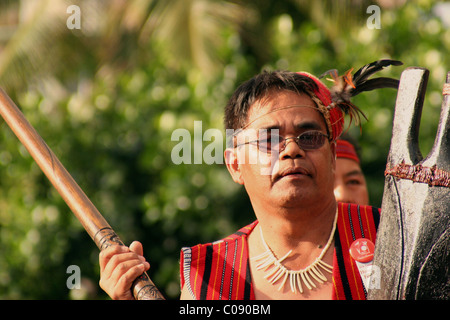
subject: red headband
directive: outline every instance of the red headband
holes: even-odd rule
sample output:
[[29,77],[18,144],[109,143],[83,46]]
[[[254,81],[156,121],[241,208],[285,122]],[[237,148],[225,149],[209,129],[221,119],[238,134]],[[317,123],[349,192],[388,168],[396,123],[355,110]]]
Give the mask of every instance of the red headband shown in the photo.
[[350,159],[356,161],[359,165],[360,161],[359,158],[353,145],[349,142],[345,140],[338,139],[336,142],[337,142],[336,149],[337,158],[345,158]]
[[311,97],[318,106],[318,110],[322,113],[325,119],[329,132],[331,135],[332,140],[335,140],[342,134],[344,125],[344,114],[341,109],[332,105],[331,95],[329,90],[318,78],[311,74],[306,72],[298,72],[298,74],[311,78],[318,85],[318,89],[313,92],[317,99],[313,96]]

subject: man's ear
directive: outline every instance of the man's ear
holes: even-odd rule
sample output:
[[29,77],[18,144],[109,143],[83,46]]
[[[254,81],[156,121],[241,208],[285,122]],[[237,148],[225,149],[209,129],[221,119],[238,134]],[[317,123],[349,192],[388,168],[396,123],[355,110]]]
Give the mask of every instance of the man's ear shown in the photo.
[[226,166],[228,170],[232,177],[233,181],[242,185],[244,184],[244,182],[242,176],[241,168],[239,164],[238,158],[237,151],[235,148],[229,148],[225,149],[224,154]]

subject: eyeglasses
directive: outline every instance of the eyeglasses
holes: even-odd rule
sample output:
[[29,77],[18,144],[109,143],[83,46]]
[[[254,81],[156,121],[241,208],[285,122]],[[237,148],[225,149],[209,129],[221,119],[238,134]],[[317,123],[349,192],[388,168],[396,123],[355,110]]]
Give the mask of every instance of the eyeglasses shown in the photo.
[[247,144],[257,145],[258,150],[267,153],[277,152],[279,153],[283,151],[286,147],[287,141],[291,139],[295,141],[300,148],[304,150],[314,150],[322,147],[329,136],[319,131],[308,131],[300,134],[299,136],[295,137],[283,138],[285,137],[275,134],[264,134],[264,137],[259,139],[238,144],[235,146],[237,147]]

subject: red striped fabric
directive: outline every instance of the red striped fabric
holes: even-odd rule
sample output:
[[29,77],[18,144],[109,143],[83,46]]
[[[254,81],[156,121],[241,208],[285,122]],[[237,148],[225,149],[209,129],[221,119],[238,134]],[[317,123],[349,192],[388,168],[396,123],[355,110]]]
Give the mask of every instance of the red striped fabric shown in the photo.
[[[182,249],[180,261],[181,275],[181,287],[186,286],[193,297],[202,300],[250,300],[254,299],[249,263],[247,237],[258,223],[255,221],[227,238],[213,243],[204,244]],[[338,203],[338,218],[335,239],[335,250],[333,260],[333,275],[332,279],[334,287],[333,299],[340,300],[347,300],[351,299],[360,300],[366,299],[366,293],[355,261],[350,257],[349,248],[353,241],[359,238],[367,238],[375,243],[376,231],[379,220],[379,209],[368,206]]]
[[249,266],[248,248],[246,239],[248,235],[257,223],[257,220],[255,222],[241,229],[234,234],[220,241],[215,242],[182,249],[180,262],[182,271],[181,274],[181,287],[186,285],[191,295],[197,299],[216,300],[231,300],[254,299],[251,281]]
[[374,244],[376,239],[376,231],[379,219],[379,209],[368,206],[360,206],[353,204],[349,204],[339,203],[337,229],[335,237],[335,250],[333,260],[334,269],[333,270],[333,282],[334,286],[333,299],[340,300],[365,300],[367,293],[363,285],[356,262],[350,256],[349,249],[351,244],[358,238],[365,238],[370,239]]

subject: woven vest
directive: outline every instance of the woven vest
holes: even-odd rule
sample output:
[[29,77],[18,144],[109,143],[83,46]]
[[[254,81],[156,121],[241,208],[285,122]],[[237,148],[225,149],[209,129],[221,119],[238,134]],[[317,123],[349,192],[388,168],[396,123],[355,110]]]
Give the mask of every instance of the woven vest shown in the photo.
[[[248,251],[247,238],[259,221],[255,221],[226,238],[212,243],[200,244],[193,247],[182,248],[180,262],[181,287],[186,287],[194,299],[207,300],[254,300],[254,295],[250,271]],[[335,237],[335,248],[333,258],[333,269],[332,280],[334,289],[332,298],[336,300],[365,300],[367,293],[365,289],[355,261],[350,257],[349,250],[350,245],[358,238],[366,238],[375,243],[380,214],[379,209],[373,207],[350,204],[338,203],[338,216]]]

